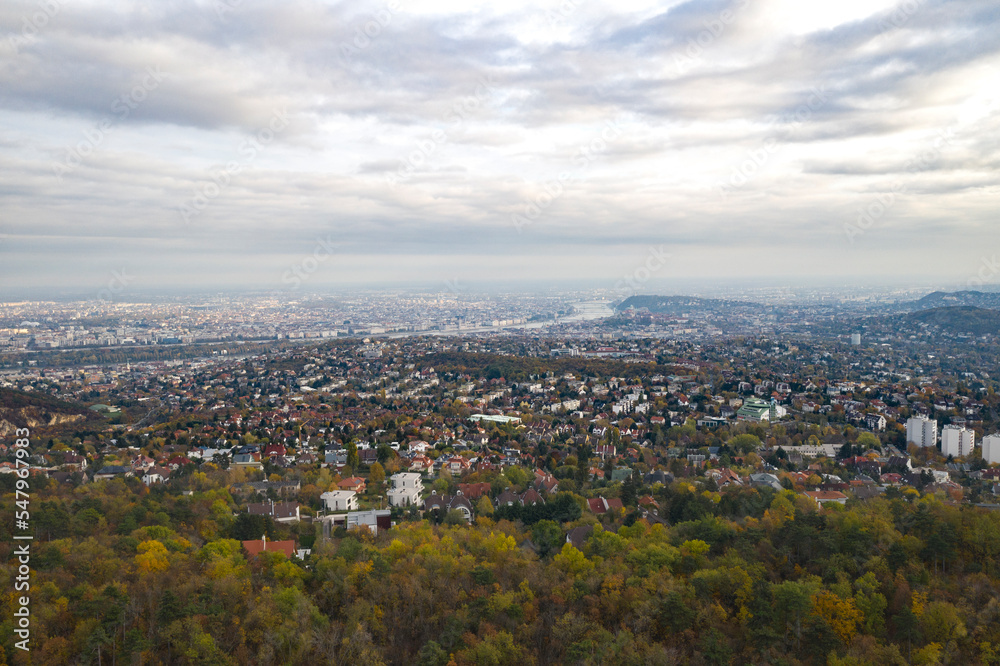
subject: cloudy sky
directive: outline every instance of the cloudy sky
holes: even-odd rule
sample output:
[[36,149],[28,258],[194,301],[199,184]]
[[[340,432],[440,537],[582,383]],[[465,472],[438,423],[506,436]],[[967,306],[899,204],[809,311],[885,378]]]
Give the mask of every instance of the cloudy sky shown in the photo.
[[5,1],[0,8],[0,287],[61,286],[100,289],[117,280],[134,289],[170,285],[284,288],[414,280],[581,278],[615,281],[623,276],[683,278],[918,276],[964,283],[979,274],[1000,283],[1000,54],[1000,2],[993,0],[682,1],[580,0],[481,3],[404,0],[365,2],[222,0],[139,2],[100,0]]

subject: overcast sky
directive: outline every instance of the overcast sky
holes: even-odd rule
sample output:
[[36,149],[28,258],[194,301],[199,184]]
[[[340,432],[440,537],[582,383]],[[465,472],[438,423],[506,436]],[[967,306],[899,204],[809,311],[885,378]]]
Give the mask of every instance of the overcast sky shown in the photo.
[[6,0],[0,7],[0,287],[75,285],[80,288],[241,285],[284,289],[377,282],[536,278],[632,279],[745,276],[909,276],[1000,283],[1000,46],[1000,1],[760,0],[669,2],[579,0],[481,3],[413,0],[337,2]]

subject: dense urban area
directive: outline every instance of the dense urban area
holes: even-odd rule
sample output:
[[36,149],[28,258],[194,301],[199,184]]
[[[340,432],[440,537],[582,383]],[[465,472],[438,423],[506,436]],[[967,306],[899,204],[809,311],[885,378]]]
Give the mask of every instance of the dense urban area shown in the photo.
[[[911,297],[776,299],[635,296],[614,300],[593,292],[531,297],[398,294],[363,297],[225,297],[143,303],[29,302],[0,304],[0,477],[5,587],[1,663],[257,664],[1000,664],[1000,297],[988,292],[935,293]],[[16,648],[18,559],[22,516],[30,526],[30,653]]]

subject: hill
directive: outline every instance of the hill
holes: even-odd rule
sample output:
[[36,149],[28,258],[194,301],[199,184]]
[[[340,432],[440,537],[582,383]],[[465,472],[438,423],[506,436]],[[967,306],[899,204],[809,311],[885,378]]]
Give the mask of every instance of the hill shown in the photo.
[[1000,311],[992,309],[967,306],[955,306],[953,307],[941,307],[923,310],[906,315],[904,319],[912,324],[925,324],[936,326],[945,331],[956,333],[966,333],[975,335],[996,334],[1000,329]]
[[995,310],[1000,310],[1000,293],[974,291],[943,292],[939,290],[907,304],[914,310],[923,310],[962,306]]
[[631,308],[636,310],[647,309],[650,313],[663,314],[675,314],[680,315],[694,310],[699,311],[709,310],[716,311],[741,306],[756,306],[760,308],[760,304],[745,302],[687,296],[633,295],[616,306],[616,312],[621,312]]
[[43,395],[37,395],[0,387],[0,438],[11,438],[16,428],[29,428],[34,436],[40,430],[56,430],[69,425],[79,425],[89,421],[101,421],[101,417],[83,405],[68,402]]

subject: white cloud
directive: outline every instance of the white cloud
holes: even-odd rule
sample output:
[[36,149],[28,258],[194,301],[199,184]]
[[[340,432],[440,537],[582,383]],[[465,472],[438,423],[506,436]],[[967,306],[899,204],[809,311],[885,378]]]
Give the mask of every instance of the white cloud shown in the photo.
[[[345,4],[307,0],[279,5],[246,0],[219,15],[212,2],[63,4],[46,25],[25,36],[16,27],[38,7],[30,2],[6,3],[0,15],[14,30],[0,43],[0,216],[10,237],[0,252],[17,248],[36,262],[22,269],[44,283],[71,282],[94,268],[118,268],[121,256],[156,251],[148,265],[162,280],[197,281],[267,276],[253,267],[309,249],[318,234],[334,233],[358,256],[405,256],[388,274],[403,278],[438,255],[481,257],[468,264],[502,275],[505,256],[523,272],[587,277],[604,270],[593,263],[656,243],[681,243],[690,272],[728,252],[756,257],[744,270],[855,274],[859,262],[876,272],[895,273],[916,262],[956,276],[968,273],[961,253],[946,251],[964,235],[981,247],[1000,244],[992,219],[996,209],[998,101],[1000,30],[986,3],[925,0],[807,3],[779,0],[668,2],[455,3],[408,0]],[[908,193],[863,236],[848,244],[842,230],[861,206],[899,181]],[[123,118],[112,111],[115,101],[134,90],[152,66],[164,75]],[[511,221],[565,174],[564,189],[519,233]],[[186,225],[181,207],[222,178],[225,184]],[[288,126],[250,151],[245,142],[266,128],[275,113],[287,114]],[[55,166],[82,151],[76,165],[57,179]],[[899,241],[909,228],[921,230],[918,249]],[[513,257],[566,256],[550,265]],[[67,239],[90,243],[86,262]],[[601,138],[609,121],[622,130]],[[211,251],[213,261],[188,261]],[[944,130],[953,138],[934,145]]]

